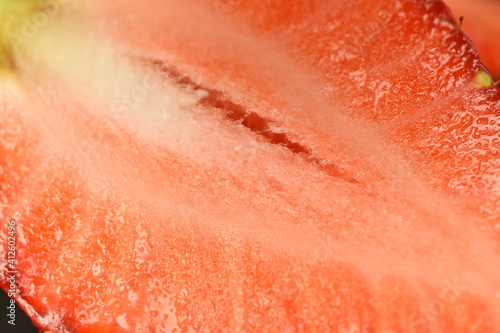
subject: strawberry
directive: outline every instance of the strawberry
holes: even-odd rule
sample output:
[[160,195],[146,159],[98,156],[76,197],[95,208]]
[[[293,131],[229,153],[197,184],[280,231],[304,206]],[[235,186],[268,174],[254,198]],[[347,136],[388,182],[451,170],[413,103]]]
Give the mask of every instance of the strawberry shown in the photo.
[[447,7],[441,1],[308,1],[289,3],[274,1],[204,1],[180,2],[152,0],[145,6],[130,0],[100,2],[89,0],[65,5],[59,0],[24,13],[11,29],[4,50],[9,56],[10,75],[3,78],[0,143],[2,243],[15,236],[16,264],[10,263],[7,248],[1,278],[2,289],[10,289],[10,270],[17,269],[15,298],[41,330],[57,332],[273,331],[338,332],[494,332],[500,329],[500,276],[495,267],[498,254],[499,196],[499,95],[467,37],[460,30]]

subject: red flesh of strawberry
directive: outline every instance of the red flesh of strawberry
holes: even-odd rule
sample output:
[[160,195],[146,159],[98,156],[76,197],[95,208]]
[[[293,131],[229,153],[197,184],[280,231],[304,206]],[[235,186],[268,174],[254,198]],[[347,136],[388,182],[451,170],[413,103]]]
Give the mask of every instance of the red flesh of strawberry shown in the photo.
[[[101,332],[195,331],[416,332],[494,332],[500,330],[500,275],[497,269],[500,186],[500,112],[498,88],[475,88],[470,84],[480,67],[476,51],[457,27],[448,9],[439,1],[304,1],[291,4],[277,1],[248,1],[233,3],[198,1],[187,3],[152,0],[148,7],[133,1],[88,2],[94,9],[90,22],[104,21],[102,30],[130,60],[138,73],[153,73],[163,82],[152,90],[163,94],[168,81],[182,91],[205,90],[198,103],[189,103],[157,124],[142,123],[150,118],[147,100],[129,112],[139,114],[138,120],[108,113],[109,102],[74,82],[40,76],[44,69],[17,70],[25,89],[16,96],[3,93],[0,140],[2,218],[18,220],[19,303],[44,331]],[[7,222],[0,226],[2,241],[6,241]],[[4,275],[1,287],[8,288]]]

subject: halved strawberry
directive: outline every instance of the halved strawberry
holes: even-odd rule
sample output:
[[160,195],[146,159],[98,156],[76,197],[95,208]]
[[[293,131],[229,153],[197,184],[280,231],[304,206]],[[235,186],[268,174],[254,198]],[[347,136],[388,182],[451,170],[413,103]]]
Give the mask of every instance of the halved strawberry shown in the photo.
[[[150,1],[148,7],[131,0],[101,2],[87,0],[76,11],[61,7],[53,20],[14,50],[16,82],[9,78],[2,102],[1,128],[11,130],[1,132],[3,241],[7,242],[7,219],[17,221],[18,301],[42,330],[85,332],[209,331],[406,332],[494,332],[500,328],[500,275],[498,271],[499,177],[498,137],[499,91],[494,87],[477,88],[471,83],[481,67],[476,53],[441,1],[306,1],[289,4],[275,1],[215,2]],[[2,272],[2,288],[7,289],[7,266]]]

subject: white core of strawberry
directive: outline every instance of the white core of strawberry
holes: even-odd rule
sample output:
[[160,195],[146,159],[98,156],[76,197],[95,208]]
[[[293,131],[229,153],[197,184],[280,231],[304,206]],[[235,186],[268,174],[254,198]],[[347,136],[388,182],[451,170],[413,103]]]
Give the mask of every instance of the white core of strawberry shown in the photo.
[[101,113],[102,116],[125,121],[135,131],[146,132],[150,135],[161,130],[163,136],[166,132],[170,136],[196,137],[197,130],[192,118],[184,109],[195,104],[204,96],[204,91],[184,89],[156,73],[133,65],[118,49],[110,47],[106,40],[80,22],[69,24],[55,19],[51,24],[41,30],[25,44],[21,44],[15,55],[17,65],[22,72],[33,80],[42,82],[46,80],[61,82],[63,86],[93,97],[95,105],[102,106],[92,111]]

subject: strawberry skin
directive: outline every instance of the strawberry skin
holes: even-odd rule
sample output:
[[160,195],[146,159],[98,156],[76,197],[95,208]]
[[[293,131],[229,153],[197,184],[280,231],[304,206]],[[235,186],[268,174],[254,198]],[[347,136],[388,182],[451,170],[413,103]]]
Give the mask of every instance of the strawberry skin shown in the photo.
[[500,40],[498,37],[500,34],[500,23],[497,21],[500,16],[500,1],[496,0],[484,0],[471,2],[462,0],[447,0],[446,3],[457,17],[463,16],[464,20],[461,29],[471,38],[478,50],[482,61],[491,73],[495,79],[500,78],[500,57],[498,56],[500,52]]
[[[54,29],[46,28],[17,54],[16,77],[2,93],[0,124],[1,208],[2,220],[17,219],[17,260],[19,293],[16,298],[41,330],[57,332],[233,332],[495,332],[500,330],[500,275],[494,264],[498,262],[499,191],[498,118],[500,113],[498,88],[476,88],[470,83],[481,67],[475,50],[456,25],[448,9],[439,1],[304,1],[184,2],[151,0],[147,6],[131,0],[101,2],[81,1],[83,15],[65,13]],[[7,225],[0,225],[0,239],[6,244]],[[5,268],[0,276],[3,290],[7,288]],[[65,46],[53,52],[51,39]],[[79,33],[84,26],[90,37]]]

